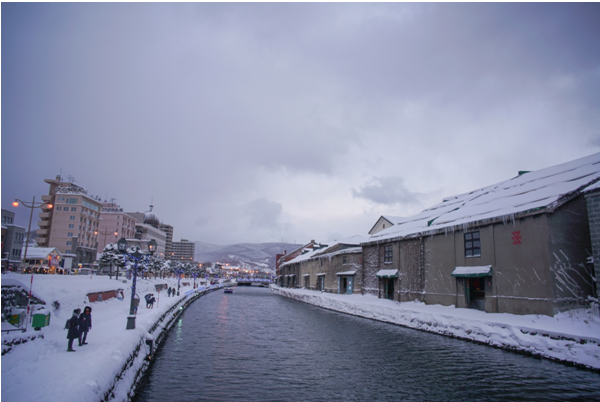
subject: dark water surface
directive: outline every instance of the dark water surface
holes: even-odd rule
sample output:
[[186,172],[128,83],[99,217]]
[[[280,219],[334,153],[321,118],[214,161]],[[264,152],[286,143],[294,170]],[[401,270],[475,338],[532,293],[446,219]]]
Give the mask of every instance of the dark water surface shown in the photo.
[[196,401],[532,401],[600,401],[600,374],[477,344],[324,310],[272,294],[267,288],[237,287],[232,295],[217,291],[202,297],[188,308],[172,329],[156,357],[152,368],[135,401],[179,402]]

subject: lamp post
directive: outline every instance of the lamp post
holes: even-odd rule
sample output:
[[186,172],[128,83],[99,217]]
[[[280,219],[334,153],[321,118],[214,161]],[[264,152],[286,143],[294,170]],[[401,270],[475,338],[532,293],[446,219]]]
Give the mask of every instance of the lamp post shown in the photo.
[[177,294],[175,295],[179,296],[180,294],[180,285],[181,273],[182,275],[184,271],[181,269],[177,269],[173,271],[177,274],[178,278],[178,281]]
[[[140,253],[140,249],[136,246],[133,253],[127,252],[127,241],[122,237],[117,243],[118,249],[126,258],[132,260],[134,264],[133,270],[132,293],[130,303],[130,311],[128,316],[126,330],[135,329],[136,310],[135,301],[136,287],[138,264],[147,262],[146,255]],[[148,248],[151,255],[155,252],[157,243],[154,239],[151,239],[148,245]]]
[[23,206],[30,209],[30,215],[27,235],[25,248],[24,255],[22,261],[24,266],[27,255],[29,240],[31,225],[32,220],[33,210],[37,208],[42,208],[46,205],[48,209],[53,209],[53,205],[49,202],[37,203],[35,201],[35,195],[31,203],[25,202],[19,199],[15,199],[15,200],[12,204],[13,207],[18,207],[19,203]]

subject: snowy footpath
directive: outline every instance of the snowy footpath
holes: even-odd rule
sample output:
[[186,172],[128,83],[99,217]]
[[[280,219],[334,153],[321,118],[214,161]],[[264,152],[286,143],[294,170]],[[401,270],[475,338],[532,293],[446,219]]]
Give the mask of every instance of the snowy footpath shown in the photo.
[[452,306],[428,305],[418,302],[400,303],[367,295],[342,295],[302,289],[282,288],[271,284],[271,291],[277,294],[327,309],[362,317],[481,343],[531,354],[537,356],[574,364],[600,372],[600,317],[589,310],[578,310],[562,313],[552,317],[537,315],[492,314],[470,309],[459,309]]
[[[111,279],[105,276],[80,276],[34,275],[32,290],[33,296],[46,302],[45,311],[51,313],[49,326],[37,331],[29,327],[27,332],[14,331],[7,333],[5,329],[14,328],[11,324],[2,323],[3,354],[1,358],[1,399],[5,401],[59,401],[72,402],[125,401],[135,389],[135,384],[148,366],[148,361],[156,347],[184,309],[192,300],[211,290],[203,287],[194,290],[192,286],[181,286],[180,296],[168,297],[166,291],[156,292],[155,284],[165,284],[176,289],[177,279],[138,279],[136,292],[141,298],[134,330],[125,330],[129,313],[131,292],[131,281]],[[92,328],[87,337],[88,344],[79,347],[76,339],[74,343],[75,352],[67,352],[67,332],[64,328],[66,320],[70,318],[74,309],[92,306]],[[2,286],[17,285],[29,291],[32,275],[2,274]],[[124,289],[124,301],[117,298],[91,303],[86,298],[87,293],[110,291]],[[153,309],[147,309],[143,298],[146,293],[153,293],[158,299]],[[23,343],[18,343],[23,339],[30,339]]]

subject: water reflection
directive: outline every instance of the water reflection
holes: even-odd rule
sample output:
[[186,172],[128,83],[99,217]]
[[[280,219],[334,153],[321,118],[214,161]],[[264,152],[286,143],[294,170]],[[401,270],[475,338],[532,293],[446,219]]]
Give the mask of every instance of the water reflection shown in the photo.
[[170,334],[157,356],[146,385],[135,401],[196,401],[201,400],[228,401],[236,399],[246,401],[469,401],[475,400],[496,401],[600,400],[600,375],[555,363],[463,341],[324,310],[271,294],[267,288],[239,287],[231,294],[216,292],[201,298],[188,308],[174,335]]

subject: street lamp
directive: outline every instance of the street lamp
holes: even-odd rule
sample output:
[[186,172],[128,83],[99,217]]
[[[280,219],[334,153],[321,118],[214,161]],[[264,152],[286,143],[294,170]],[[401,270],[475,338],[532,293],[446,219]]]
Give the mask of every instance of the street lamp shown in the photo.
[[[147,263],[148,260],[146,255],[140,253],[140,248],[136,245],[133,253],[127,251],[127,242],[124,237],[117,242],[118,250],[124,255],[124,259],[128,259],[134,262],[132,288],[132,293],[130,303],[130,311],[128,316],[126,330],[135,329],[135,301],[136,287],[138,264],[141,263]],[[155,252],[156,246],[156,240],[150,240],[148,248],[151,255]]]
[[177,294],[175,295],[179,296],[180,294],[180,284],[181,274],[183,274],[184,270],[182,269],[178,269],[173,271],[178,275],[178,281]]
[[54,205],[49,202],[37,203],[36,205],[35,199],[35,195],[31,203],[25,202],[19,199],[15,199],[15,200],[12,204],[13,207],[18,207],[19,203],[25,207],[30,209],[30,215],[27,235],[25,249],[23,259],[23,265],[24,265],[27,255],[29,240],[31,226],[33,211],[36,208],[42,208],[47,205],[47,209],[52,209]]

